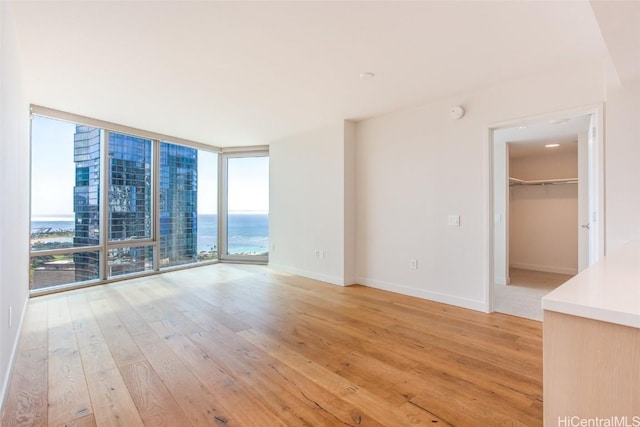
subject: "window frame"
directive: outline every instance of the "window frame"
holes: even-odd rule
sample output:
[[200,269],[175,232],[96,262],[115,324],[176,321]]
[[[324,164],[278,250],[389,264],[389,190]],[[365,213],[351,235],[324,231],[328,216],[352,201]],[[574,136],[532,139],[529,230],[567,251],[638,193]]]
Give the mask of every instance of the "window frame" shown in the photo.
[[219,156],[219,180],[218,235],[219,247],[218,258],[222,261],[257,264],[267,264],[269,260],[269,256],[253,255],[242,255],[228,254],[228,182],[228,165],[230,159],[257,157],[269,157],[269,153],[268,149],[253,149],[244,151],[242,150],[233,149],[229,151],[223,150]]
[[[100,196],[99,204],[100,234],[99,244],[95,245],[52,250],[29,251],[29,266],[31,270],[31,258],[47,255],[60,255],[81,252],[99,252],[99,278],[90,280],[35,289],[30,289],[30,295],[33,296],[108,283],[136,277],[158,274],[169,271],[196,267],[228,261],[233,262],[268,263],[268,256],[223,256],[222,247],[226,251],[226,228],[226,197],[227,193],[226,162],[229,157],[242,157],[269,156],[269,146],[259,146],[223,148],[99,120],[36,105],[30,105],[31,118],[36,115],[46,118],[68,122],[77,125],[91,126],[101,130],[101,141],[100,176],[99,180]],[[217,237],[218,257],[215,259],[165,267],[160,266],[160,143],[166,143],[184,146],[217,154],[218,167],[217,174],[218,195],[217,212],[218,226]],[[117,133],[151,140],[151,238],[123,240],[109,240],[108,235],[108,213],[109,194],[108,190],[109,168],[109,133]],[[113,276],[109,276],[108,256],[110,250],[120,248],[144,247],[150,245],[153,249],[153,262],[151,270],[136,272]],[[34,173],[30,161],[30,176]],[[31,222],[31,196],[29,214]],[[30,140],[34,134],[30,128]],[[225,226],[221,227],[223,215]],[[34,146],[31,139],[30,150]]]

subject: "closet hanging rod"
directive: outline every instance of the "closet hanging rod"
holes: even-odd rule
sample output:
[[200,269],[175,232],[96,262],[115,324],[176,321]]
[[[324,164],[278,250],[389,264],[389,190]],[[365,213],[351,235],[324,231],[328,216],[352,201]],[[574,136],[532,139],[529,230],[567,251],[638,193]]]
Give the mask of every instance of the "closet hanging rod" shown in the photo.
[[509,177],[509,186],[522,185],[547,185],[570,184],[578,184],[578,178],[567,178],[555,179],[533,180],[523,180],[515,178]]

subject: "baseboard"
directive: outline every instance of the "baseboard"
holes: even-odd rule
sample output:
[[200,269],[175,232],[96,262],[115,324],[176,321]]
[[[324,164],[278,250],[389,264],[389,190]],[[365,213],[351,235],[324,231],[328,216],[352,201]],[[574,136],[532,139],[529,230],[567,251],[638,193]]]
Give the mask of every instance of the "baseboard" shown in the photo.
[[349,286],[354,282],[364,286],[429,300],[442,303],[483,312],[488,312],[488,306],[486,302],[463,298],[441,293],[422,290],[398,284],[360,277],[355,280],[345,283],[343,279],[338,277],[326,275],[283,265],[269,263],[269,267],[273,269],[321,281],[340,286]]
[[345,283],[344,278],[333,276],[323,274],[306,270],[300,269],[294,267],[271,263],[269,263],[268,266],[273,269],[317,280],[336,285],[341,286],[348,286],[354,283]]
[[509,268],[514,268],[521,269],[544,272],[563,274],[571,275],[575,275],[578,273],[577,268],[571,268],[555,266],[542,265],[522,263],[511,263]]
[[17,325],[17,332],[16,337],[14,341],[13,346],[9,360],[8,367],[5,377],[2,381],[2,388],[0,394],[0,420],[4,413],[4,406],[6,399],[6,395],[8,392],[9,383],[12,376],[16,356],[24,320],[26,316],[27,307],[29,300],[28,295],[24,303],[22,313],[18,324]]
[[494,278],[495,284],[500,285],[505,285],[505,287],[508,283],[507,278],[505,277],[496,277]]
[[456,306],[482,312],[488,312],[488,307],[487,302],[468,299],[441,293],[418,289],[403,285],[371,279],[363,277],[358,277],[358,283],[362,285],[378,289],[429,300],[437,302]]

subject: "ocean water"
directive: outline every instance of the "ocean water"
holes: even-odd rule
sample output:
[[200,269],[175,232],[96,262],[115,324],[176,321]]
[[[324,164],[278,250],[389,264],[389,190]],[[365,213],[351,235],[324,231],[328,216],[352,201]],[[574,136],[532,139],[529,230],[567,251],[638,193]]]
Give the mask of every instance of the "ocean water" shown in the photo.
[[[259,254],[268,252],[269,246],[269,225],[268,214],[229,214],[228,219],[228,250],[230,254]],[[218,226],[217,221],[217,215],[198,215],[198,251],[209,251],[217,245]]]
[[[269,227],[268,214],[229,214],[228,223],[228,245],[230,254],[259,254],[268,252],[269,244]],[[198,215],[198,225],[197,252],[216,250],[218,231],[217,215]],[[31,221],[31,233],[52,232],[74,232],[74,220]],[[54,241],[63,242],[70,242],[72,238],[64,237],[57,237]]]

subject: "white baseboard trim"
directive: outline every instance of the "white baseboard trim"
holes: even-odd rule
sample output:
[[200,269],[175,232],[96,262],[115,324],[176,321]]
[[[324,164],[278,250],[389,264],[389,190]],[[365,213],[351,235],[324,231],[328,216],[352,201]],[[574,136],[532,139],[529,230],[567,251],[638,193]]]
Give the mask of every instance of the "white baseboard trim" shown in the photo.
[[363,277],[359,277],[357,282],[361,285],[383,290],[433,301],[456,306],[482,312],[488,312],[488,306],[487,302],[468,299],[441,293],[418,289],[403,285],[371,279]]
[[506,286],[508,284],[507,279],[506,277],[496,277],[494,278],[495,284],[500,285],[504,285]]
[[571,275],[575,275],[578,273],[577,268],[571,268],[555,266],[542,265],[523,263],[511,263],[509,268],[513,268],[545,272],[563,274]]
[[354,283],[345,283],[344,279],[340,277],[327,275],[320,273],[310,271],[296,268],[294,267],[271,263],[267,265],[274,270],[279,270],[288,273],[317,280],[336,285],[341,286],[348,286]]
[[468,299],[440,293],[418,289],[398,284],[360,277],[355,280],[351,280],[346,283],[340,278],[284,265],[269,263],[270,268],[284,272],[313,279],[340,286],[349,286],[355,283],[365,286],[401,294],[420,298],[451,305],[483,312],[488,312],[488,306],[487,302]]
[[13,344],[11,354],[9,359],[8,368],[2,381],[2,388],[0,394],[0,420],[4,413],[4,406],[6,398],[6,394],[8,393],[9,382],[12,376],[16,356],[24,320],[26,316],[27,307],[29,300],[29,298],[27,294],[23,307],[20,319],[17,325],[17,332],[16,337]]

